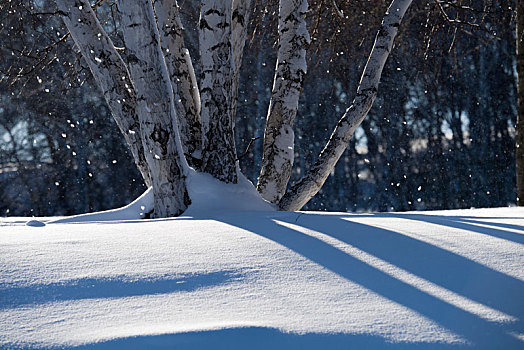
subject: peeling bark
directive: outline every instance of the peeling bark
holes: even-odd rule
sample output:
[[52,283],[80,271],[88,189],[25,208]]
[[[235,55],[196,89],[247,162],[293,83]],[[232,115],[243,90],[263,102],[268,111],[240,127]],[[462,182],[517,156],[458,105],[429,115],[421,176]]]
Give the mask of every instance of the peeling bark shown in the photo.
[[279,22],[278,26],[279,40],[276,69],[264,135],[263,156],[261,170],[257,185],[257,189],[263,198],[273,203],[278,202],[285,193],[289,179],[291,175],[294,157],[294,139],[293,126],[297,111],[300,93],[303,87],[304,78],[307,71],[306,60],[306,49],[310,41],[310,37],[306,27],[305,16],[308,7],[307,0],[281,0],[279,8]]
[[122,59],[116,50],[112,42],[101,26],[96,16],[87,0],[57,0],[57,5],[64,22],[76,44],[79,48],[91,71],[96,82],[101,90],[114,118],[130,149],[136,164],[147,186],[151,187],[152,183],[140,135],[140,128],[137,110],[136,94],[127,69]]
[[368,113],[376,97],[377,91],[383,68],[391,50],[394,40],[403,17],[412,0],[393,0],[385,16],[377,35],[358,87],[356,96],[351,105],[339,121],[328,142],[307,175],[292,187],[282,198],[278,205],[281,210],[300,210],[320,189],[345,149],[354,132]]
[[137,93],[137,106],[140,124],[142,141],[146,150],[145,155],[152,178],[155,212],[155,217],[165,217],[176,216],[182,213],[190,203],[185,181],[187,166],[179,136],[176,114],[173,101],[173,93],[166,65],[161,51],[160,38],[154,16],[153,8],[150,0],[120,0],[118,4],[121,15],[121,22],[127,54],[129,70]]
[[199,25],[199,40],[201,56],[201,117],[203,128],[203,141],[202,170],[225,182],[236,183],[238,178],[236,163],[236,152],[234,136],[234,126],[232,112],[232,81],[234,69],[231,40],[232,34],[232,0],[203,1],[201,5],[201,9]]
[[177,0],[153,0],[154,8],[161,40],[162,50],[169,73],[174,97],[174,103],[177,115],[181,141],[186,158],[190,166],[197,168],[201,165],[202,136],[200,116],[200,98],[194,70],[189,52],[184,43],[183,33],[183,29],[179,14]]

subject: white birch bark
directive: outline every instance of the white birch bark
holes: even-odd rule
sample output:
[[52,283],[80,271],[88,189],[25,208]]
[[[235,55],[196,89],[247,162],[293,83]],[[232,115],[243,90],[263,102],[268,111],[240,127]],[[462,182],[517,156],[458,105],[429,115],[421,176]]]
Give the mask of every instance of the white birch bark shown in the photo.
[[127,54],[129,70],[137,93],[137,106],[140,123],[142,141],[146,150],[145,154],[152,178],[154,201],[155,217],[177,216],[185,210],[190,202],[185,181],[186,174],[188,170],[178,132],[177,119],[173,101],[173,93],[166,65],[162,54],[158,29],[156,24],[152,5],[149,0],[120,0],[118,4],[121,15],[121,23]]
[[202,136],[200,116],[200,97],[194,70],[189,52],[184,43],[183,32],[183,28],[179,14],[177,0],[153,0],[154,8],[161,40],[162,50],[169,73],[173,91],[175,108],[178,118],[179,131],[182,144],[186,158],[190,166],[197,168],[201,162]]
[[247,35],[247,29],[249,22],[249,17],[251,9],[251,0],[233,0],[232,11],[232,44],[233,64],[234,68],[232,82],[232,112],[233,126],[235,125],[235,121],[238,98],[238,93],[240,70],[242,64],[243,54],[245,44]]
[[151,178],[144,154],[144,150],[140,136],[140,127],[136,107],[136,94],[127,69],[122,59],[116,50],[112,42],[103,29],[91,8],[88,0],[57,0],[56,2],[65,24],[77,46],[78,46],[92,73],[94,78],[102,92],[115,120],[127,143],[130,148],[136,164],[149,188],[152,184]]
[[263,156],[261,170],[257,185],[257,189],[263,198],[273,203],[278,202],[285,193],[289,179],[291,175],[294,157],[294,137],[293,126],[298,107],[298,102],[307,70],[306,61],[306,49],[310,41],[310,37],[306,27],[305,15],[308,7],[307,0],[281,0],[279,8],[279,21],[278,26],[279,40],[276,69],[264,135]]
[[201,56],[201,117],[204,135],[203,139],[202,170],[222,181],[236,183],[238,177],[236,163],[236,153],[234,135],[234,126],[232,114],[232,80],[234,69],[231,40],[232,0],[224,0],[208,1],[202,0],[199,27],[199,40]]
[[376,97],[378,86],[385,63],[390,52],[401,21],[412,0],[393,0],[385,16],[377,35],[358,87],[356,96],[351,105],[339,121],[328,142],[307,175],[291,188],[282,198],[278,205],[281,210],[300,210],[318,191],[322,186],[338,160],[347,146],[349,140],[369,111]]

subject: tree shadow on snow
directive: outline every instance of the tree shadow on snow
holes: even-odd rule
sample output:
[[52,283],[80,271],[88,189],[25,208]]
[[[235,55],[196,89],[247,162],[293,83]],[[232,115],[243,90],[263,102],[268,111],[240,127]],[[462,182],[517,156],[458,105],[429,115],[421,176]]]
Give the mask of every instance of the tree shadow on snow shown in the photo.
[[[402,214],[376,213],[368,216],[379,217],[391,217],[419,221],[469,231],[502,239],[516,243],[524,244],[524,226],[513,224],[501,223],[497,223],[481,221],[479,217],[455,216],[448,216],[421,214]],[[522,231],[522,233],[518,233],[503,229],[509,229]],[[505,218],[508,219],[518,219],[522,220],[522,218]],[[485,226],[492,226],[490,227],[483,227]]]
[[19,306],[61,301],[87,299],[110,298],[117,298],[161,294],[183,291],[191,291],[202,288],[215,286],[228,283],[240,277],[238,273],[226,271],[201,274],[191,274],[180,276],[162,276],[152,279],[136,278],[132,279],[128,276],[116,276],[112,278],[84,278],[71,280],[66,283],[36,284],[23,287],[13,287],[0,284],[0,310]]
[[[524,333],[524,282],[444,249],[392,231],[349,221],[351,215],[293,214],[282,214],[273,216],[276,220],[293,224],[328,235],[411,273],[472,300],[514,317],[519,321],[504,324],[486,321],[478,316],[422,291],[358,259],[315,237],[280,224],[271,218],[253,217],[233,217],[219,220],[226,223],[252,232],[286,247],[341,276],[430,319],[472,343],[475,348],[496,349],[522,349],[524,344],[508,332]],[[485,233],[477,231],[478,227],[472,225],[472,233]]]
[[[482,221],[478,220],[480,218],[472,217],[451,217],[451,220],[460,221],[462,221],[466,223],[477,224],[495,227],[499,228],[503,228],[522,231],[522,234],[524,234],[524,226],[522,225],[518,225],[505,223],[491,222]],[[518,218],[518,219],[522,220],[522,218]]]
[[311,349],[361,349],[414,350],[419,349],[423,350],[442,349],[468,349],[468,346],[424,343],[395,343],[385,342],[383,338],[369,335],[331,334],[301,334],[285,333],[273,328],[253,327],[247,327],[182,333],[132,337],[113,340],[74,348],[80,350],[138,349],[180,349],[189,350],[194,349],[241,350],[296,349],[306,350]]
[[[522,235],[505,229],[520,230],[524,228],[519,225],[482,222],[478,217],[445,216],[416,214],[368,214],[358,215],[272,212],[267,215],[248,214],[224,216],[218,221],[246,230],[284,246],[346,279],[396,303],[415,311],[468,341],[471,345],[432,343],[392,343],[379,335],[345,334],[299,334],[285,333],[273,328],[251,327],[132,337],[113,340],[77,347],[83,349],[256,349],[432,349],[524,349],[524,343],[509,333],[524,333],[524,282],[447,250],[397,232],[350,221],[355,217],[394,217],[446,226],[523,244]],[[118,297],[186,291],[222,284],[241,277],[229,271],[208,274],[171,277],[163,277],[157,280],[141,280],[131,281],[118,277],[114,279],[79,279],[65,285],[40,285],[11,289],[0,285],[0,309],[13,306],[61,300]],[[392,276],[306,232],[308,229],[336,239],[450,291],[513,317],[519,321],[506,323],[491,322],[425,292]],[[301,229],[297,230],[283,224],[299,225]]]

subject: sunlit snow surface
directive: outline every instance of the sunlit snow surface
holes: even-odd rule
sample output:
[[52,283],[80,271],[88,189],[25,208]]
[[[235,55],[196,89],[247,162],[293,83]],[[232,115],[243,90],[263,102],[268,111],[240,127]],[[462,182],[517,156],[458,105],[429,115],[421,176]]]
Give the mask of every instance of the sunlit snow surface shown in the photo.
[[[172,219],[144,220],[114,217],[90,221],[84,218],[63,223],[51,223],[49,218],[35,220],[47,224],[27,226],[28,218],[9,218],[0,220],[0,348],[57,348],[130,349],[323,349],[524,349],[524,209],[510,208],[425,212],[350,214],[340,213],[255,211],[265,204],[245,204],[249,211],[227,210],[230,197],[224,193],[223,211],[212,206],[213,196],[208,203],[196,203],[188,216]],[[240,190],[232,197],[251,195]]]

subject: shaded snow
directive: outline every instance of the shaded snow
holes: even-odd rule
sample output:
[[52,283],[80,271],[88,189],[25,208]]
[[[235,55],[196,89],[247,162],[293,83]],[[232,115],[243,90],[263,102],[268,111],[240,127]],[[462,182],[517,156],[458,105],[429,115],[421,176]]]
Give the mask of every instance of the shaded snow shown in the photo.
[[[204,204],[195,200],[192,216],[167,219],[63,223],[48,223],[43,227],[26,226],[21,218],[0,221],[0,348],[19,347],[82,347],[96,349],[130,348],[233,349],[317,349],[321,348],[390,349],[522,349],[524,329],[524,209],[510,208],[431,212],[350,214],[342,213],[296,213],[269,211],[217,211],[216,203],[228,203],[239,196],[247,198],[249,185],[240,183],[237,193],[221,193]],[[205,188],[213,183],[205,178],[191,178],[195,198],[205,199]]]

